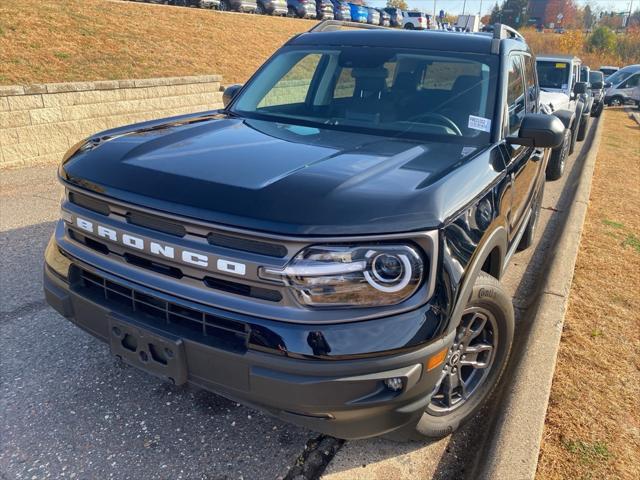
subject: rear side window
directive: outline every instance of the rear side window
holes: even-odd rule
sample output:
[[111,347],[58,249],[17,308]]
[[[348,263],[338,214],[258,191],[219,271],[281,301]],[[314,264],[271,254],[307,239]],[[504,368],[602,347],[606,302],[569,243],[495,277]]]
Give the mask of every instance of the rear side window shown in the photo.
[[627,81],[622,85],[618,88],[632,88],[637,86],[640,85],[640,75],[635,75],[625,80]]
[[509,124],[508,129],[510,135],[516,135],[519,129],[526,111],[523,68],[520,56],[511,56],[509,62],[507,95],[508,115]]

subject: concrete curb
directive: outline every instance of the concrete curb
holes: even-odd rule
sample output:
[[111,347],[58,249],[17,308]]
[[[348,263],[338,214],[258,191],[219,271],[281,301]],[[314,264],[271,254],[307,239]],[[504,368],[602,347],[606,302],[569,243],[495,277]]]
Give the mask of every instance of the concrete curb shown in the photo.
[[512,369],[510,383],[504,386],[503,398],[496,416],[492,434],[489,438],[476,471],[475,478],[520,480],[535,478],[540,446],[564,320],[591,189],[591,183],[601,136],[603,120],[599,117],[584,161],[577,185],[566,185],[576,189],[554,249],[550,256],[546,274],[543,278],[536,303],[531,309],[532,323],[520,350],[518,362]]

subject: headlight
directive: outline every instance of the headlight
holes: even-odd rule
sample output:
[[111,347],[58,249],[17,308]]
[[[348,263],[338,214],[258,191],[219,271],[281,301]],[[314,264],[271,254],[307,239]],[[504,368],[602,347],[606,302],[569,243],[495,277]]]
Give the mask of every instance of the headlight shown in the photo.
[[391,305],[399,303],[410,297],[420,286],[423,276],[424,266],[422,258],[414,247],[407,245],[365,245],[361,246],[311,246],[302,251],[282,270],[263,268],[259,273],[262,278],[279,281],[289,286],[298,302],[306,306],[319,307],[367,307]]

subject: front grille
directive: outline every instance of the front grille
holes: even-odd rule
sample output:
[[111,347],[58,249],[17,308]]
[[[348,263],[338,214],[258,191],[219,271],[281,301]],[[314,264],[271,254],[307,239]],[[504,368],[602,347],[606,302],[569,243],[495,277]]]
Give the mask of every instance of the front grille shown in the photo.
[[[137,267],[152,271],[178,280],[187,277],[183,271],[177,267],[169,265],[128,252],[122,254],[112,251],[107,244],[94,239],[70,228],[66,231],[68,231],[70,238],[104,255],[114,255],[121,258],[126,262]],[[278,302],[282,301],[282,294],[277,290],[255,286],[224,279],[207,276],[203,278],[189,277],[194,280],[199,281],[205,286],[212,289],[272,302]]]
[[233,320],[223,318],[151,295],[139,291],[109,280],[86,270],[73,266],[71,275],[76,281],[76,288],[84,295],[114,311],[120,311],[140,322],[157,329],[199,342],[230,351],[241,353],[246,352],[250,332],[247,324]]
[[73,203],[77,205],[97,213],[107,216],[110,214],[110,209],[109,204],[105,202],[83,194],[76,192],[69,192],[69,200]]

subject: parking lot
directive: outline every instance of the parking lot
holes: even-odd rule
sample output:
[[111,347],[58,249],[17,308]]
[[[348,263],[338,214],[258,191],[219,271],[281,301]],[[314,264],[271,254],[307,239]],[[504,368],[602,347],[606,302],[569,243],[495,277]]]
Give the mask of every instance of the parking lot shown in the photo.
[[[241,478],[313,478],[317,468],[333,453],[327,449],[341,445],[329,439],[321,443],[319,450],[303,455],[308,441],[319,438],[317,434],[283,423],[218,396],[191,388],[177,388],[114,361],[105,345],[76,328],[46,305],[41,288],[42,254],[59,213],[60,188],[55,178],[55,165],[2,172],[0,199],[2,205],[1,316],[0,351],[3,375],[0,398],[1,424],[0,470],[9,478],[181,478],[206,479]],[[409,475],[419,478],[461,478],[473,471],[476,453],[481,452],[492,412],[483,412],[472,422],[452,436],[437,442],[401,444],[379,439],[345,442],[325,470],[326,478],[402,478]],[[520,329],[530,320],[525,313],[535,298],[538,276],[544,265],[545,254],[554,240],[562,214],[570,200],[563,193],[564,185],[576,182],[582,151],[589,147],[588,138],[570,159],[568,171],[560,181],[547,183],[537,246],[515,256],[504,281],[513,297]]]

